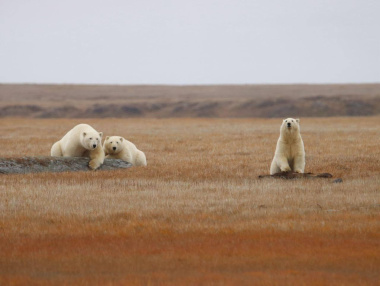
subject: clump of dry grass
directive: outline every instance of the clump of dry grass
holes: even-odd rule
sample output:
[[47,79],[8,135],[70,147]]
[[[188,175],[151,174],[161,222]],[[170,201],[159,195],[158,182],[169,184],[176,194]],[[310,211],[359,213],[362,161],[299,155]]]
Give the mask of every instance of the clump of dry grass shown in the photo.
[[[301,130],[307,155],[306,171],[315,173],[328,172],[343,179],[343,183],[335,184],[329,179],[294,180],[258,179],[258,175],[268,173],[279,132],[280,120],[246,119],[104,119],[84,121],[107,135],[120,135],[133,142],[147,154],[148,166],[124,170],[50,174],[0,175],[0,284],[39,283],[104,284],[109,282],[119,284],[188,284],[305,284],[376,284],[378,280],[379,219],[380,151],[378,147],[379,117],[363,118],[335,118],[301,119]],[[52,144],[73,126],[83,121],[75,120],[29,120],[12,118],[2,120],[0,157],[49,155]]]

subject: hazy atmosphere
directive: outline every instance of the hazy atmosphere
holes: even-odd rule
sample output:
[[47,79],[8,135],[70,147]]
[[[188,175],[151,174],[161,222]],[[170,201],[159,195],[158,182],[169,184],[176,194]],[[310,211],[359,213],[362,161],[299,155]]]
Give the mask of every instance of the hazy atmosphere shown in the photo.
[[0,83],[7,83],[167,84],[240,84],[273,83],[360,83],[380,82],[380,34],[379,1],[340,0],[334,1],[284,1],[280,0],[262,1],[212,1],[208,0],[184,1],[93,1],[85,0],[51,1],[1,0],[0,5]]

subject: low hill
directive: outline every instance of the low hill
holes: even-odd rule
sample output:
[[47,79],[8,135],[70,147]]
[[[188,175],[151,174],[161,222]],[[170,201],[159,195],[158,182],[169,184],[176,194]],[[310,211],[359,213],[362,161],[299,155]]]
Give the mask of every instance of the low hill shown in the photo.
[[99,85],[60,85],[0,84],[0,117],[74,118],[133,117],[155,117],[159,118],[174,117],[313,117],[340,116],[368,116],[380,114],[380,84],[298,85],[232,85],[188,86],[157,86],[151,85],[141,86]]

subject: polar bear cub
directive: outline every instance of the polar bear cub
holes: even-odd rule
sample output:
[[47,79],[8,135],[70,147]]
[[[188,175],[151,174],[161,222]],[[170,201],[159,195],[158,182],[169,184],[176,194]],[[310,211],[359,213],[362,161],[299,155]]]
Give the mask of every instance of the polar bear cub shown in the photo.
[[299,119],[288,118],[284,119],[280,128],[280,136],[277,142],[275,153],[270,169],[270,174],[272,175],[279,172],[288,171],[293,171],[299,173],[304,173],[305,165],[305,157],[304,144],[300,134],[300,130]]
[[142,151],[138,150],[136,146],[131,142],[122,137],[118,136],[107,136],[104,142],[103,147],[105,154],[107,155],[106,158],[116,159],[120,159],[126,161],[130,163],[134,166],[147,166],[146,156]]
[[89,163],[89,167],[94,170],[98,168],[104,161],[105,155],[101,143],[103,132],[98,132],[88,124],[79,124],[72,129],[59,141],[54,144],[51,149],[51,156],[66,157],[88,157],[91,159]]

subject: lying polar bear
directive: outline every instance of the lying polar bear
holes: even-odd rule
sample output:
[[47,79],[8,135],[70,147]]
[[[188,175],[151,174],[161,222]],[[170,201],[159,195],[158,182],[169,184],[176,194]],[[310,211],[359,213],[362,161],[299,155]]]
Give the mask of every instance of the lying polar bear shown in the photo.
[[120,159],[126,161],[130,163],[134,166],[147,166],[146,156],[142,151],[138,150],[136,146],[131,142],[122,137],[118,136],[107,136],[104,142],[103,147],[105,153],[107,158],[116,159]]
[[88,124],[79,124],[69,131],[61,140],[54,143],[51,149],[51,156],[64,157],[88,157],[91,159],[89,163],[89,167],[94,170],[99,167],[103,164],[105,155],[101,144],[103,132],[98,132]]
[[272,175],[279,172],[288,171],[293,171],[299,173],[304,173],[305,165],[305,157],[304,144],[300,134],[300,130],[299,119],[288,118],[283,120],[280,130],[280,136],[277,142],[275,153],[270,169],[270,174]]

